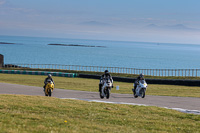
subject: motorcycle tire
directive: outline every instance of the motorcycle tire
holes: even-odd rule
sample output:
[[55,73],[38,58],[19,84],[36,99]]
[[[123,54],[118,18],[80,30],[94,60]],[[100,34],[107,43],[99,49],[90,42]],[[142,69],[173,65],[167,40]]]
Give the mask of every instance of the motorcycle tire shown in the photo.
[[46,97],[47,96],[48,96],[47,92],[48,94],[48,89],[46,94],[46,89],[44,92]]
[[106,89],[106,98],[109,99],[110,95],[110,90],[108,89]]
[[143,90],[141,97],[144,98],[145,96],[145,91]]
[[50,98],[52,93],[51,89],[50,88],[48,92],[49,96]]
[[104,95],[103,97],[100,91],[100,98],[103,99],[104,97]]

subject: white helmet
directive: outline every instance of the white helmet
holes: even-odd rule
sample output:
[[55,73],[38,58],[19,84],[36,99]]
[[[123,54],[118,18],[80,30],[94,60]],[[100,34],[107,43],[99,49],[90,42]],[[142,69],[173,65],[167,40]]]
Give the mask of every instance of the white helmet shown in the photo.
[[144,74],[142,72],[140,75],[140,78],[143,78],[144,76]]
[[48,78],[51,78],[53,76],[50,74],[48,74]]

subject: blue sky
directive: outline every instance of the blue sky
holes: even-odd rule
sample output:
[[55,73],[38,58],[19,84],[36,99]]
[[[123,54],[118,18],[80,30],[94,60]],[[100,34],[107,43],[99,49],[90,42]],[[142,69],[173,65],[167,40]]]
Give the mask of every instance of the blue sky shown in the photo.
[[36,36],[70,38],[87,39],[110,40],[133,41],[167,42],[176,43],[185,43],[200,44],[200,0],[72,0],[0,0],[0,35]]

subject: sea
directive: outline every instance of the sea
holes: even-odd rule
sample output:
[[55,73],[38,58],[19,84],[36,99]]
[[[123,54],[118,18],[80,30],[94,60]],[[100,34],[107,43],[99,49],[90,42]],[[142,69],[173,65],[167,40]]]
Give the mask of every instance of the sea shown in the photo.
[[[66,38],[59,38],[37,37],[13,36],[6,36],[0,35],[0,54],[4,55],[4,64],[51,64],[70,65],[93,66],[116,67],[120,67],[142,69],[200,69],[200,45],[192,44],[161,43],[157,42],[140,42],[101,40],[74,39]],[[56,45],[47,45],[49,44],[58,44]]]

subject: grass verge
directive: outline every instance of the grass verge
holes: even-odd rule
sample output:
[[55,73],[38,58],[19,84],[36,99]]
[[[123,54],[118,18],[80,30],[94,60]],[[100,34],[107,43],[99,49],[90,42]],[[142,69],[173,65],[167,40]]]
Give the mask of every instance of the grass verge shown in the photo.
[[200,115],[187,114],[172,110],[155,107],[138,106],[124,105],[110,104],[89,102],[84,101],[72,100],[64,100],[56,98],[52,98],[39,96],[8,95],[0,95],[0,126],[1,132],[17,133],[32,132],[44,132],[42,133],[57,132],[87,133],[94,132],[137,132],[143,133],[174,132],[179,132],[183,133],[194,132],[200,132]]
[[[173,85],[162,85],[152,84],[148,84],[147,95],[153,95],[168,96],[172,96],[191,97],[200,97],[200,87],[179,86]],[[56,88],[65,89],[77,90],[88,91],[98,92],[98,88],[99,80],[93,79],[78,78],[74,78],[58,77],[54,76],[53,78],[55,82],[55,86]],[[43,87],[43,83],[46,76],[34,75],[28,75],[10,74],[0,74],[0,82],[7,83],[19,84],[33,86]],[[114,81],[114,87],[118,86],[120,87],[119,91],[114,88],[112,89],[111,93],[131,94],[132,94],[133,83],[117,82]]]

